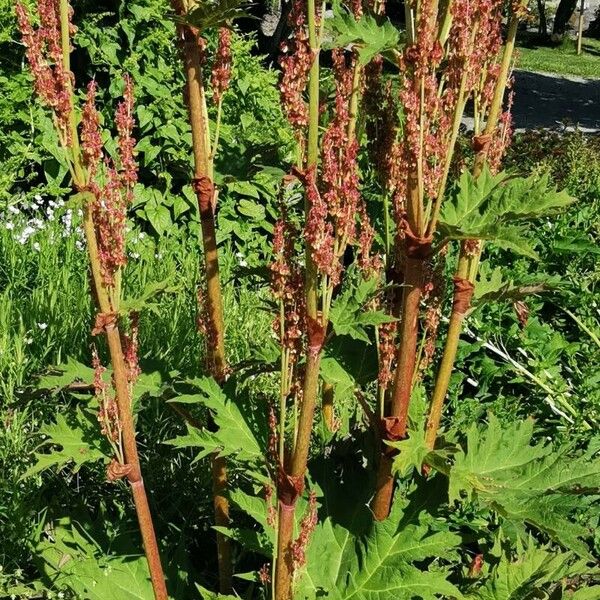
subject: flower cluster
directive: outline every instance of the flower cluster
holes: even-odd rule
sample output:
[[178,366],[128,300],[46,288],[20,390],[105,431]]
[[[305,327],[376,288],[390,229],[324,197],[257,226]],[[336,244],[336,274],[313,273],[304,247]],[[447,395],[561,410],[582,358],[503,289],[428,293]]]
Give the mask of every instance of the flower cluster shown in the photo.
[[295,571],[306,564],[306,550],[312,533],[316,527],[317,523],[317,506],[316,495],[312,490],[309,495],[309,500],[307,510],[299,526],[300,532],[298,538],[292,543],[291,552],[294,568]]
[[100,130],[100,115],[96,108],[95,99],[97,91],[97,84],[94,79],[88,83],[86,99],[82,112],[81,127],[81,138],[83,162],[87,169],[89,179],[93,178],[97,171],[103,154],[102,150],[103,146]]
[[125,86],[122,100],[117,107],[115,118],[115,123],[118,134],[118,142],[120,163],[120,181],[125,194],[125,199],[128,204],[133,200],[133,188],[136,183],[138,178],[137,173],[138,168],[134,155],[134,149],[137,141],[132,137],[132,133],[135,123],[133,112],[134,112],[133,82],[129,75],[125,75],[124,80]]
[[[39,26],[34,28],[27,10],[21,2],[16,2],[16,15],[23,42],[26,47],[26,55],[33,75],[35,91],[41,99],[53,112],[58,133],[62,144],[67,147],[72,146],[72,131],[70,123],[72,108],[71,94],[72,80],[72,74],[65,69],[61,44],[60,11],[59,0],[38,0],[37,6],[39,21]],[[69,26],[70,34],[74,33],[75,29],[71,22],[72,8],[69,6]]]
[[123,350],[123,354],[127,370],[127,378],[130,385],[134,385],[141,372],[138,360],[138,346],[139,318],[139,313],[135,312],[131,312],[129,316],[129,332],[121,332],[121,339]]
[[109,393],[109,386],[103,379],[103,375],[106,370],[101,363],[96,348],[92,348],[92,366],[94,370],[94,389],[99,404],[98,419],[101,428],[101,432],[113,446],[120,446],[121,438],[121,429],[117,405],[115,400]]
[[216,105],[221,101],[223,93],[226,91],[229,85],[231,74],[231,31],[225,27],[219,28],[219,40],[211,75],[211,83],[213,94],[213,100]]
[[379,357],[379,364],[378,381],[379,385],[383,390],[387,389],[393,377],[394,365],[396,354],[396,343],[397,321],[381,324],[378,329],[379,339],[378,351]]
[[305,307],[303,290],[304,282],[301,269],[297,263],[294,253],[294,240],[296,233],[295,228],[287,221],[285,209],[274,227],[273,250],[274,259],[270,266],[271,274],[271,288],[274,295],[282,304],[282,311],[275,321],[274,328],[279,337],[282,347],[288,351],[291,363],[295,362],[301,350],[302,344],[302,334],[305,328]]
[[513,132],[512,112],[512,108],[514,100],[514,92],[512,88],[508,95],[506,110],[502,114],[500,118],[500,123],[490,144],[487,155],[487,162],[490,169],[493,173],[499,171],[502,160],[511,141]]
[[306,24],[305,2],[301,0],[294,0],[288,19],[288,23],[292,31],[292,37],[281,45],[282,55],[279,60],[282,71],[280,86],[281,99],[289,121],[298,136],[308,122],[308,111],[303,96],[313,59],[313,55],[310,47]]
[[134,155],[135,140],[131,134],[134,126],[133,109],[133,85],[130,77],[126,75],[123,101],[119,103],[116,111],[115,122],[118,133],[118,142],[120,170],[110,159],[105,159],[101,170],[102,149],[99,114],[95,106],[96,85],[93,81],[89,84],[86,101],[82,113],[81,136],[82,151],[84,163],[88,171],[87,188],[93,195],[91,207],[97,238],[99,256],[104,284],[109,287],[114,286],[116,273],[127,263],[125,248],[125,234],[127,206],[133,198],[133,188],[137,180],[137,166]]
[[408,173],[412,173],[425,198],[435,199],[444,192],[441,188],[448,159],[452,154],[452,134],[455,114],[461,112],[467,98],[473,90],[481,88],[480,101],[486,102],[493,87],[486,83],[494,72],[493,64],[501,44],[500,19],[501,3],[496,0],[457,0],[451,4],[452,24],[444,48],[440,42],[434,15],[435,1],[427,0],[422,3],[417,26],[415,42],[407,47],[401,59],[401,68],[407,75],[404,79],[401,98],[406,117],[404,142],[395,184],[397,193],[396,204],[400,213],[408,193]]
[[431,363],[435,354],[437,337],[442,310],[442,306],[445,290],[445,284],[444,271],[448,247],[447,245],[442,248],[438,254],[436,263],[433,265],[428,261],[426,268],[424,292],[424,299],[427,305],[424,322],[425,340],[422,357],[419,366],[419,372],[422,373]]
[[335,104],[332,118],[323,136],[321,153],[322,159],[321,177],[318,185],[316,179],[316,169],[312,167],[306,170],[303,177],[309,209],[305,230],[305,237],[310,247],[313,260],[321,273],[329,277],[331,285],[338,285],[342,270],[341,259],[348,244],[358,244],[359,264],[364,268],[370,268],[373,264],[370,254],[374,233],[359,188],[358,161],[358,142],[349,132],[352,116],[350,112],[350,100],[353,90],[353,75],[356,57],[352,56],[348,63],[343,50],[334,50],[332,54],[336,86]]
[[383,57],[378,54],[365,68],[365,83],[363,97],[363,107],[366,118],[366,131],[369,142],[368,149],[371,161],[378,174],[381,183],[384,188],[390,189],[395,177],[393,173],[394,167],[400,163],[398,159],[399,145],[396,140],[398,127],[397,120],[398,108],[393,94],[391,81],[383,82]]

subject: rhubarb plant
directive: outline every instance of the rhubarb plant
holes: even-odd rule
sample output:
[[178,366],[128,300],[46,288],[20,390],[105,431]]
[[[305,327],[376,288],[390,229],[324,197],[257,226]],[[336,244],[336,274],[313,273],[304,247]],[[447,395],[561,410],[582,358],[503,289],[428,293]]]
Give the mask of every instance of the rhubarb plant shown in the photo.
[[95,105],[97,85],[93,79],[88,85],[86,100],[79,114],[76,109],[70,62],[71,38],[75,31],[72,21],[73,10],[67,0],[53,1],[41,0],[36,4],[39,23],[36,28],[22,3],[17,4],[17,16],[37,94],[42,102],[50,111],[72,180],[74,206],[81,207],[97,312],[91,335],[104,335],[108,346],[113,375],[111,383],[107,384],[102,377],[105,370],[94,348],[92,362],[95,372],[94,386],[99,405],[98,418],[100,428],[113,453],[106,475],[111,481],[126,478],[130,485],[156,599],[167,599],[167,593],[160,555],[140,466],[132,408],[132,389],[139,374],[136,314],[123,315],[120,306],[123,268],[126,264],[125,235],[127,208],[133,197],[133,188],[137,180],[137,166],[134,154],[135,141],[133,137],[134,112],[133,81],[125,75],[123,100],[116,109],[115,124],[117,131],[117,157],[111,158],[104,154],[100,118]]
[[[45,437],[28,476],[51,469],[80,474],[101,462],[109,480],[130,482],[147,560],[118,553],[102,535],[85,533],[73,519],[45,528],[36,547],[45,574],[81,597],[168,598],[137,453],[135,415],[149,395],[182,418],[163,439],[181,484],[207,460],[212,466],[212,489],[194,492],[214,499],[214,525],[209,533],[193,525],[195,540],[216,539],[216,561],[196,552],[186,563],[188,590],[173,586],[170,597],[348,600],[594,598],[592,528],[583,510],[597,503],[600,487],[599,440],[564,444],[541,438],[532,419],[506,421],[493,414],[465,429],[443,414],[465,323],[491,302],[518,302],[561,285],[557,277],[514,278],[493,261],[500,255],[536,260],[536,227],[540,219],[570,208],[575,200],[540,173],[528,177],[502,170],[502,160],[511,136],[511,73],[515,35],[525,7],[491,0],[407,1],[404,31],[385,15],[385,2],[339,4],[297,0],[291,4],[278,63],[281,105],[295,143],[293,157],[270,177],[277,197],[276,215],[262,207],[262,189],[237,207],[246,218],[262,220],[273,241],[268,263],[223,281],[224,235],[219,229],[219,186],[234,185],[215,168],[231,74],[233,19],[247,18],[251,9],[234,0],[207,3],[173,0],[171,14],[185,72],[185,95],[191,132],[191,180],[200,218],[198,322],[205,345],[204,363],[188,373],[141,373],[136,323],[142,310],[160,314],[163,295],[179,292],[166,282],[153,282],[139,298],[123,297],[126,278],[125,227],[137,177],[133,133],[133,81],[126,76],[115,120],[116,140],[112,145],[94,103],[98,84],[92,80],[80,112],[69,71],[71,24],[67,2],[39,1],[40,28],[33,28],[21,4],[18,13],[38,94],[51,112],[72,179],[73,204],[82,208],[97,314],[92,334],[106,338],[111,364],[101,365],[102,347],[92,353],[91,367],[71,361],[39,382],[38,388],[76,397],[78,407],[41,430]],[[272,325],[270,336],[247,341],[253,351],[236,363],[226,351],[227,295],[243,277],[250,276]],[[473,149],[472,159],[456,153],[466,104],[474,106],[474,128],[464,136]],[[526,307],[516,305],[520,322],[526,321]],[[485,352],[490,344],[480,340],[474,351]],[[594,429],[593,416],[586,416],[585,427]],[[506,33],[501,28],[504,9],[508,18]],[[246,125],[233,124],[240,139]]]

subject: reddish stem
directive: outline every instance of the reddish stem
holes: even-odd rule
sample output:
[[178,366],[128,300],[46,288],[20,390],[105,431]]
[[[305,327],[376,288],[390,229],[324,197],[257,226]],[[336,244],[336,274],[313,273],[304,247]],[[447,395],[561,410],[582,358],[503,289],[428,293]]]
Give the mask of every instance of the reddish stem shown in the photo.
[[[208,118],[202,76],[202,60],[199,37],[188,27],[182,26],[177,31],[183,38],[183,59],[186,74],[189,118],[191,124],[195,167],[195,174],[193,182],[198,201],[201,222],[206,288],[206,314],[208,363],[209,371],[218,382],[225,380],[227,368],[225,355],[223,305],[220,279],[214,208],[215,193],[210,158],[211,149],[208,127]],[[216,526],[229,527],[229,504],[226,497],[227,481],[226,460],[214,454],[212,461],[213,493]],[[226,594],[231,593],[233,570],[231,556],[230,539],[217,532],[217,546],[220,592]],[[173,1],[174,9],[180,13],[183,9],[180,2]]]

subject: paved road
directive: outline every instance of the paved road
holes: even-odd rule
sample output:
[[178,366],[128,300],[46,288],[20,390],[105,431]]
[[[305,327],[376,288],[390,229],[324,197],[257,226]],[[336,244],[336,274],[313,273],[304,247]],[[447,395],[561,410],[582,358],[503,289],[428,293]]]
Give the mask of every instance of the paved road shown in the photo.
[[567,77],[523,71],[515,71],[515,101],[513,115],[516,128],[552,127],[560,124],[566,120],[573,125],[578,124],[581,129],[588,131],[600,131],[600,79],[586,79],[578,77]]
[[[570,129],[577,125],[580,130],[587,132],[600,132],[600,79],[586,79],[579,77],[537,73],[527,71],[517,70],[515,74],[515,99],[513,109],[513,119],[516,130],[535,128],[548,128],[561,127],[564,122]],[[463,121],[470,129],[473,125],[468,106]]]

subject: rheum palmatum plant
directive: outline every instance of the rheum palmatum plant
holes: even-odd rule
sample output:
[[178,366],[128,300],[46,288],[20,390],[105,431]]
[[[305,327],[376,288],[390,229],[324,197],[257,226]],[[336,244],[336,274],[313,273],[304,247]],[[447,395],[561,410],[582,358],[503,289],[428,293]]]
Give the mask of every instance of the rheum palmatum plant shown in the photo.
[[[201,269],[203,290],[199,294],[199,321],[206,340],[206,370],[220,384],[227,379],[228,370],[225,348],[225,330],[215,220],[217,193],[215,182],[214,163],[219,141],[223,96],[229,85],[231,74],[231,33],[228,22],[218,12],[218,7],[211,13],[211,8],[190,0],[173,0],[172,5],[178,19],[177,34],[181,49],[186,78],[186,99],[193,140],[194,172],[191,185],[196,193],[201,223],[204,261]],[[213,489],[216,526],[223,527],[229,525],[229,504],[226,497],[227,475],[225,458],[214,454],[212,462]],[[218,25],[218,42],[211,73],[212,103],[216,108],[217,116],[213,132],[210,126],[203,72],[207,56],[207,46],[204,28],[207,20]],[[225,594],[231,591],[232,565],[229,539],[218,531],[217,539],[220,591]]]
[[109,351],[113,377],[109,386],[103,379],[103,369],[97,351],[93,350],[94,384],[99,404],[98,422],[114,453],[107,472],[108,480],[126,478],[130,485],[151,577],[155,598],[166,600],[167,594],[159,551],[141,471],[135,436],[132,389],[138,375],[136,317],[131,318],[128,334],[122,330],[128,316],[121,313],[121,278],[126,261],[125,234],[128,206],[132,200],[133,188],[137,180],[137,167],[134,155],[135,140],[132,135],[134,101],[132,80],[125,75],[123,100],[116,109],[115,124],[118,134],[118,156],[114,159],[104,155],[99,114],[95,108],[96,81],[89,82],[86,99],[80,115],[77,110],[73,78],[70,68],[71,38],[75,31],[72,21],[72,9],[66,0],[39,0],[37,7],[39,24],[34,26],[26,9],[20,2],[16,6],[18,21],[38,96],[45,106],[51,111],[59,141],[71,174],[74,191],[73,202],[81,206],[97,313],[92,335],[105,335]]
[[[319,133],[321,125],[319,52],[324,29],[320,11],[312,0],[306,4],[297,0],[292,6],[288,20],[293,32],[291,40],[283,44],[281,90],[283,104],[298,141],[297,163],[292,175],[285,180],[284,196],[299,180],[304,192],[305,204],[302,253],[298,254],[295,241],[299,233],[289,219],[285,207],[274,231],[274,262],[271,266],[273,292],[279,303],[279,313],[275,325],[281,346],[280,397],[279,403],[276,451],[275,486],[277,491],[278,509],[276,522],[277,542],[273,572],[275,598],[292,598],[294,574],[304,563],[304,552],[309,540],[309,524],[314,522],[315,503],[313,495],[297,536],[295,532],[296,504],[303,491],[315,409],[319,395],[321,358],[328,332],[333,295],[340,285],[344,270],[344,257],[349,247],[354,247],[357,263],[362,270],[372,274],[378,263],[370,254],[374,234],[359,187],[357,123],[362,76],[362,67],[357,52],[335,48],[332,53],[335,92],[328,122],[320,139]],[[286,421],[290,405],[295,416],[291,424]],[[361,8],[359,3],[354,8],[353,18],[360,18]],[[303,98],[308,88],[308,104]]]
[[[490,1],[477,2],[456,0],[441,7],[435,2],[420,2],[415,15],[415,33],[399,58],[401,85],[400,100],[404,116],[402,131],[391,147],[387,183],[393,194],[396,231],[395,265],[388,265],[388,280],[403,287],[397,297],[391,297],[390,310],[400,318],[396,341],[394,328],[381,331],[382,344],[380,382],[385,389],[379,396],[384,400],[380,407],[382,439],[386,443],[381,457],[373,506],[375,518],[384,519],[390,510],[394,481],[392,473],[394,443],[406,436],[410,403],[418,376],[432,357],[439,323],[443,284],[440,277],[450,240],[463,240],[454,281],[453,307],[445,350],[434,391],[427,431],[427,445],[433,448],[463,319],[470,307],[483,239],[493,239],[499,245],[526,252],[522,231],[510,224],[559,207],[570,201],[566,194],[558,194],[549,189],[547,180],[525,183],[521,180],[505,183],[505,175],[486,183],[492,172],[496,172],[510,137],[510,107],[503,113],[503,101],[510,74],[516,29],[523,8],[519,4],[512,6],[507,41],[503,43],[501,30],[503,3]],[[475,107],[474,162],[471,175],[465,172],[460,180],[458,193],[447,185],[466,102],[472,98]],[[471,225],[471,235],[461,221],[472,217],[476,206],[480,211],[481,229]],[[419,322],[421,303],[428,300],[427,317],[420,332]]]

